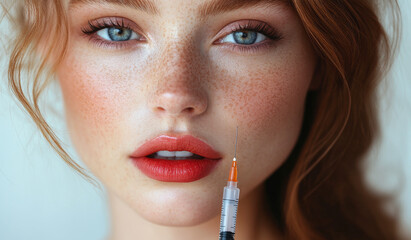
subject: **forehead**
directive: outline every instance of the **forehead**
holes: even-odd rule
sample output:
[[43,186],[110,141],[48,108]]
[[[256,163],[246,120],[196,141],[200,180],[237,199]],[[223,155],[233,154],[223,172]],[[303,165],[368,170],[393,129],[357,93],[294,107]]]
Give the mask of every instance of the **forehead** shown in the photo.
[[[269,6],[283,4],[288,2],[288,0],[206,0],[190,1],[184,0],[190,3],[198,2],[197,7],[197,14],[201,18],[211,15],[213,15],[246,7],[257,6],[262,6],[260,7]],[[132,8],[142,11],[146,12],[153,15],[161,15],[161,10],[158,6],[161,1],[170,1],[168,0],[70,0],[69,3],[70,8],[74,8],[81,4],[114,4]]]

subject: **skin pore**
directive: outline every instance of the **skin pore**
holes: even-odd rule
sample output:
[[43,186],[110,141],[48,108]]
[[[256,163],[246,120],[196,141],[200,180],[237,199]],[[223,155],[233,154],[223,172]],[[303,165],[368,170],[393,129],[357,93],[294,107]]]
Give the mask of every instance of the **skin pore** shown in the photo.
[[[106,187],[109,196],[112,218],[112,229],[110,239],[216,239],[218,235],[222,193],[234,154],[235,131],[238,125],[238,146],[237,150],[239,187],[241,191],[236,232],[236,239],[279,239],[274,224],[268,220],[267,210],[261,207],[264,199],[262,184],[286,159],[294,147],[300,132],[304,109],[304,102],[315,70],[316,57],[298,17],[291,7],[278,1],[262,2],[223,12],[201,16],[205,5],[213,0],[157,0],[152,2],[158,13],[134,7],[101,1],[72,1],[69,10],[70,37],[67,53],[57,73],[64,97],[67,123],[71,138],[77,152],[81,159]],[[189,134],[202,140],[222,154],[223,158],[209,175],[197,181],[185,183],[162,182],[149,178],[133,165],[129,157],[142,143],[162,134]],[[246,26],[248,30],[237,30],[252,36],[258,35],[254,43],[243,44],[235,41],[234,34],[239,26]],[[124,33],[133,33],[128,41],[115,41],[109,37],[117,29],[122,29]]]

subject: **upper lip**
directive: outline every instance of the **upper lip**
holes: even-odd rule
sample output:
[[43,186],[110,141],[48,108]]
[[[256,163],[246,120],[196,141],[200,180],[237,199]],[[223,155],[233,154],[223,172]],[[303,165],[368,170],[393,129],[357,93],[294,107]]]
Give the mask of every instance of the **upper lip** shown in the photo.
[[220,154],[210,146],[204,142],[190,135],[177,136],[161,135],[146,142],[142,145],[135,151],[132,153],[131,157],[135,158],[147,156],[161,150],[174,151],[188,151],[192,153],[196,154],[209,159],[218,159],[222,158]]

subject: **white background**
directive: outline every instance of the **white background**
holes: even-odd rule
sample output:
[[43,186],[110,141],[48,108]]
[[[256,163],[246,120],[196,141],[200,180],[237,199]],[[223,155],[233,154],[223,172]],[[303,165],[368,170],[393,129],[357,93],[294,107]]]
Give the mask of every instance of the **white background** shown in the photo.
[[[33,239],[86,240],[103,239],[109,231],[109,216],[104,192],[99,192],[68,168],[56,155],[42,138],[26,114],[22,112],[8,92],[4,76],[0,84],[0,239],[9,240]],[[396,61],[393,67],[390,79],[380,86],[382,136],[382,140],[376,143],[365,168],[367,172],[366,176],[371,185],[378,191],[391,192],[397,192],[396,200],[400,205],[400,211],[397,216],[402,221],[402,231],[411,234],[411,77],[411,1],[403,0],[400,3],[403,19],[403,35],[401,47]],[[67,133],[64,129],[64,124],[63,116],[51,117],[54,127],[70,149]],[[55,106],[58,110],[63,105],[57,98]],[[0,70],[5,71],[3,63]],[[54,91],[52,86],[50,92]]]

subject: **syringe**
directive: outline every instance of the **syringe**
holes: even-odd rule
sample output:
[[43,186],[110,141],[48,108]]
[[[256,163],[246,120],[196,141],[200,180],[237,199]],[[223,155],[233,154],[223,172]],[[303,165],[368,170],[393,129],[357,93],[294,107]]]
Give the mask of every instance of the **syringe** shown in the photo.
[[224,188],[221,214],[220,227],[220,231],[219,240],[234,240],[237,212],[239,197],[240,190],[237,186],[237,167],[236,152],[237,142],[238,128],[237,126],[236,133],[235,153],[233,159],[229,177],[227,184]]

